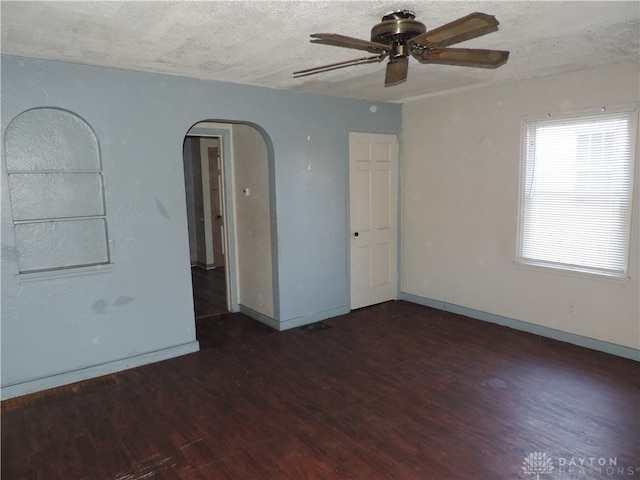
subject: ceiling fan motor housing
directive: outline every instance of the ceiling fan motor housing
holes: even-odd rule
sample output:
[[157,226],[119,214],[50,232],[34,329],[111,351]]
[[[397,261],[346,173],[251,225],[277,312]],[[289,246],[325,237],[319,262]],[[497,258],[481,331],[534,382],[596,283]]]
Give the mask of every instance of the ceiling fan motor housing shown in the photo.
[[426,28],[424,24],[416,20],[414,12],[407,10],[400,10],[387,13],[382,18],[382,22],[374,26],[371,31],[371,42],[387,44],[392,46],[391,57],[406,57],[409,53],[405,45],[407,41],[416,36],[426,32]]

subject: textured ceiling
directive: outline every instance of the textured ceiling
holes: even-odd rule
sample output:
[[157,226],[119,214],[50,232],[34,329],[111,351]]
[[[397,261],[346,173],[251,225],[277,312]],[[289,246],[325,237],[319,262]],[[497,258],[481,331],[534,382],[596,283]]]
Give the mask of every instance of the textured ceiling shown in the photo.
[[[131,1],[13,2],[2,0],[1,5],[1,53],[85,64],[162,73],[191,77],[372,100],[401,102],[407,99],[453,90],[463,89],[626,61],[639,62],[640,2],[483,1],[479,2],[411,1],[261,1],[145,2]],[[369,40],[371,27],[389,10],[411,9],[428,30],[475,11],[495,15],[500,22],[500,31],[456,45],[461,47],[509,50],[512,54],[507,64],[495,70],[439,65],[424,65],[410,59],[408,80],[399,86],[383,87],[385,63],[360,65],[296,79],[292,78],[292,71],[364,56],[366,52],[309,43],[309,34],[328,31]]]

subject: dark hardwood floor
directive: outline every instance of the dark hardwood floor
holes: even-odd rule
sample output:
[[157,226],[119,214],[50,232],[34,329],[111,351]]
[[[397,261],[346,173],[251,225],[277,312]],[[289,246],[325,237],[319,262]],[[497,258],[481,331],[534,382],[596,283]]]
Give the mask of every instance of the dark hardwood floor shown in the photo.
[[575,479],[640,479],[640,363],[400,301],[366,308],[304,328],[277,332],[240,314],[225,314],[197,321],[200,352],[114,374],[115,382],[23,406],[2,416],[2,480],[147,479],[414,479],[418,480]]
[[193,290],[194,306],[196,319],[201,319],[227,313],[225,267],[220,267],[207,270],[197,267],[191,268]]

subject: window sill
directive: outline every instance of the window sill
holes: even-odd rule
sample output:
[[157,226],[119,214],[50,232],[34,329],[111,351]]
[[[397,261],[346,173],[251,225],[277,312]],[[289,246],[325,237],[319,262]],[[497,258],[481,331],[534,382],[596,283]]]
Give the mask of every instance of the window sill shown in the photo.
[[559,267],[553,267],[544,265],[514,261],[513,264],[517,269],[562,275],[576,278],[596,280],[625,285],[631,283],[631,278],[627,276],[617,276],[584,271],[564,269]]
[[108,264],[90,265],[86,266],[74,267],[21,273],[17,274],[16,277],[19,283],[24,283],[59,279],[79,276],[92,275],[111,272],[113,269],[113,263]]

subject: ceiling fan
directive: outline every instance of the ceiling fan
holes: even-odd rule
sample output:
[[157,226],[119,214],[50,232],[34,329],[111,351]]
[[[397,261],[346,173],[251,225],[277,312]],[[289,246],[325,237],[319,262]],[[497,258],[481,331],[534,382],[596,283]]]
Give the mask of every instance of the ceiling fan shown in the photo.
[[313,43],[363,50],[374,55],[297,71],[293,74],[295,78],[360,64],[380,62],[388,56],[385,79],[385,87],[396,85],[407,79],[409,54],[425,65],[430,63],[485,68],[496,68],[506,63],[509,55],[509,51],[457,48],[448,48],[451,45],[497,31],[499,23],[493,16],[478,12],[470,14],[427,32],[425,25],[415,19],[415,13],[409,10],[399,10],[385,14],[380,22],[372,28],[370,41],[332,33],[317,33],[311,35]]

